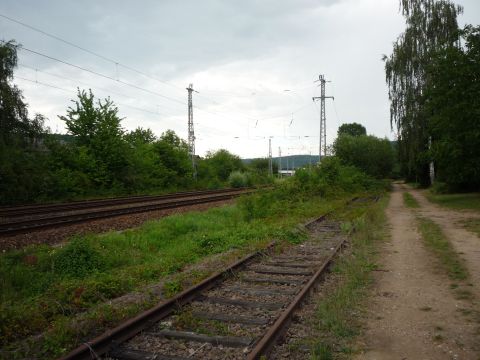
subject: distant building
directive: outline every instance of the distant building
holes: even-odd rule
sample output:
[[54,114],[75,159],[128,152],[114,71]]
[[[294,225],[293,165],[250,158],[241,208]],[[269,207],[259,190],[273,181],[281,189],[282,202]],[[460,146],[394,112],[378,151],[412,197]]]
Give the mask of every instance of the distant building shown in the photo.
[[282,177],[289,177],[294,175],[295,174],[295,170],[279,170],[279,172],[278,172],[281,178]]

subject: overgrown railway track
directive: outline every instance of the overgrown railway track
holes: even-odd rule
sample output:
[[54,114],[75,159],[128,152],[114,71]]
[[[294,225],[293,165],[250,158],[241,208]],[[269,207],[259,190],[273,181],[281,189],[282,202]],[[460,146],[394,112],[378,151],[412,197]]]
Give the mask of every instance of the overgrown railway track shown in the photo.
[[323,216],[305,225],[310,234],[309,240],[300,245],[289,247],[287,251],[282,251],[274,242],[264,251],[252,254],[171,299],[145,312],[104,334],[82,345],[61,359],[63,360],[105,358],[124,360],[149,359],[153,360],[208,359],[258,359],[269,352],[286,329],[295,311],[322,276],[346,240],[338,223],[328,220]]
[[[169,209],[231,199],[253,191],[253,189],[224,189],[196,192],[189,192],[157,196],[97,200],[66,204],[57,204],[38,206],[29,206],[13,208],[3,208],[0,212],[0,217],[7,219],[0,223],[0,236],[25,233],[42,229],[62,226],[94,220],[158,210]],[[17,216],[23,216],[20,220]]]

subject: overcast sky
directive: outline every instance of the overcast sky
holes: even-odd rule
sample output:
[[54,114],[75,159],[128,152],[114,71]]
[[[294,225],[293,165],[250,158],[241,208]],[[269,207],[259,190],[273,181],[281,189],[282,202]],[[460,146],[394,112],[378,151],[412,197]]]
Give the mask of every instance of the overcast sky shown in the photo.
[[[183,138],[187,137],[187,87],[190,82],[199,93],[194,93],[194,117],[197,154],[204,155],[207,151],[224,148],[243,157],[263,157],[268,155],[268,138],[272,137],[273,154],[277,155],[280,146],[283,154],[318,154],[319,104],[313,104],[312,96],[319,96],[319,89],[314,81],[320,73],[333,82],[327,84],[327,95],[335,96],[335,101],[327,100],[327,142],[332,143],[339,124],[353,122],[363,123],[369,133],[381,137],[393,138],[389,120],[389,107],[382,55],[391,53],[392,43],[404,29],[404,20],[399,13],[398,0],[268,0],[138,1],[71,1],[1,0],[0,14],[4,15],[70,42],[103,57],[83,51],[4,18],[0,17],[0,33],[3,40],[15,39],[25,48],[112,78],[106,78],[24,50],[20,51],[15,83],[22,89],[31,115],[39,112],[48,118],[47,124],[53,131],[65,133],[64,123],[57,116],[65,114],[70,102],[76,95],[76,87],[90,89],[100,98],[110,97],[118,106],[123,126],[128,131],[137,127],[150,128],[158,135],[170,128]],[[459,23],[480,24],[480,0],[463,0],[458,2],[466,9]]]

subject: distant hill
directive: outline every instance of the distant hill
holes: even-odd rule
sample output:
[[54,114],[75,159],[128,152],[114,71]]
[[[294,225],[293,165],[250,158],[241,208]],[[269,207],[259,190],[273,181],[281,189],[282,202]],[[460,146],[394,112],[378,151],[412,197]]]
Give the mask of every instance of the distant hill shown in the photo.
[[[291,155],[287,156],[282,156],[281,161],[281,166],[282,170],[287,170],[287,163],[288,165],[288,169],[295,169],[306,166],[310,164],[314,164],[318,162],[318,156],[310,155]],[[274,163],[279,164],[279,157],[272,157]],[[254,159],[241,159],[246,164],[250,163]]]

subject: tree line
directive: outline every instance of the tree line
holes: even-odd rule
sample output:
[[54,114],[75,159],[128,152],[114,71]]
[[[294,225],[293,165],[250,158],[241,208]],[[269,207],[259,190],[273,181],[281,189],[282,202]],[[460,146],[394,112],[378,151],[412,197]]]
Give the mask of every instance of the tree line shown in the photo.
[[395,127],[398,133],[399,155],[402,173],[409,180],[428,187],[433,179],[445,190],[480,190],[480,27],[469,25],[459,29],[457,18],[464,10],[449,0],[400,0],[400,7],[406,21],[406,29],[394,43],[392,55],[384,57],[387,83],[389,91],[391,119],[391,125]]
[[215,188],[229,185],[244,186],[272,181],[268,177],[268,159],[258,159],[246,166],[239,157],[224,149],[208,152],[204,158],[197,157],[197,181],[193,180],[192,164],[187,143],[171,130],[164,131],[158,138],[151,130],[139,127],[132,131],[127,131],[121,127],[122,120],[117,107],[111,99],[96,99],[91,90],[78,90],[77,96],[64,115],[59,116],[65,123],[69,135],[52,134],[45,124],[45,117],[40,114],[30,117],[21,90],[12,82],[17,61],[17,45],[13,40],[0,45],[0,204],[11,204],[55,200],[64,200],[89,197],[172,191],[187,189]]

